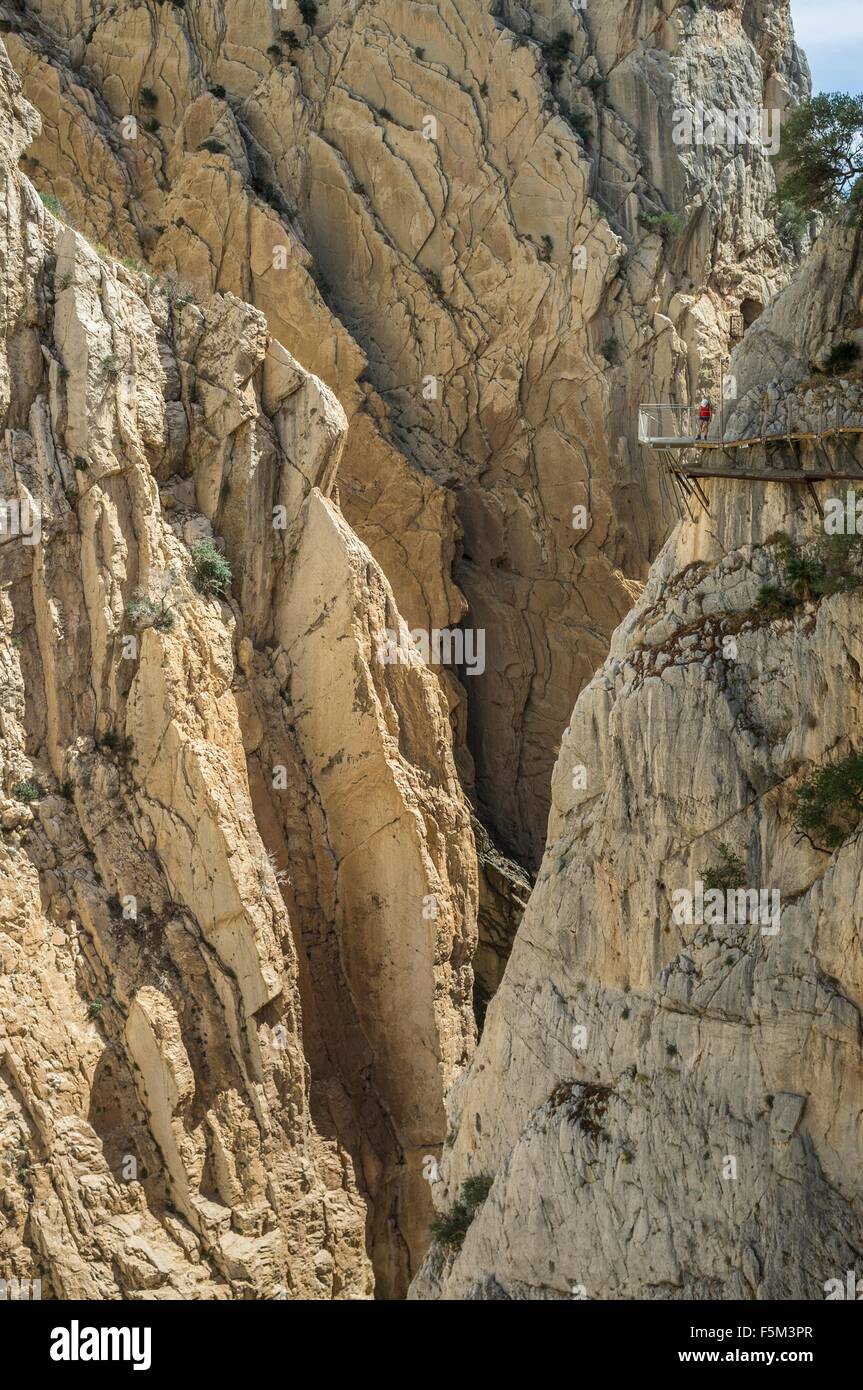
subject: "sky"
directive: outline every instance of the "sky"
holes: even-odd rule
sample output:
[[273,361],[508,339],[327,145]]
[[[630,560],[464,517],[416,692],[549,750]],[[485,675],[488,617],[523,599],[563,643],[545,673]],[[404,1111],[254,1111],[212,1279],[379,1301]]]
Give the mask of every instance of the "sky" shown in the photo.
[[814,91],[843,91],[859,94],[863,93],[863,0],[790,0],[796,39],[807,55],[812,73]]

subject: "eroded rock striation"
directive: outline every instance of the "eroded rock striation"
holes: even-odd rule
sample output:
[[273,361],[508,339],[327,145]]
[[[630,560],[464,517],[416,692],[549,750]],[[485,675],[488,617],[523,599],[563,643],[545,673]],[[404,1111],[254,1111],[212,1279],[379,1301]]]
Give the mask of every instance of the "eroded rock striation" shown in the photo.
[[85,233],[203,292],[227,290],[263,309],[272,334],[335,392],[350,420],[339,490],[346,516],[383,567],[410,628],[441,629],[461,621],[487,632],[491,651],[482,681],[446,674],[461,777],[502,849],[535,868],[543,849],[551,767],[576,694],[602,659],[608,640],[673,519],[670,498],[638,452],[632,427],[638,403],[718,386],[718,364],[741,306],[750,320],[787,276],[789,261],[769,214],[774,185],[767,151],[756,138],[727,148],[698,139],[704,109],[778,113],[808,87],[806,65],[793,42],[786,0],[721,6],[538,3],[482,0],[371,0],[276,8],[235,0],[218,6],[88,2],[84,17],[64,0],[32,0],[6,38],[26,94],[45,115],[26,167],[39,187],[56,194]]
[[[470,814],[455,772],[447,707],[438,681],[419,659],[389,667],[380,658],[379,632],[402,621],[386,579],[331,497],[348,422],[333,394],[271,337],[260,311],[225,293],[203,306],[168,297],[150,280],[105,258],[46,210],[13,161],[38,122],[4,63],[4,496],[21,502],[0,548],[3,582],[2,1140],[4,1173],[3,1275],[42,1278],[45,1292],[66,1297],[366,1297],[374,1264],[381,1289],[398,1293],[426,1247],[429,1203],[420,1160],[444,1141],[443,1095],[474,1040],[471,996],[477,885]],[[232,599],[195,585],[194,547],[211,541],[217,524],[233,574]]]
[[[546,855],[474,1060],[451,1095],[451,1130],[436,1199],[446,1211],[469,1176],[494,1179],[458,1250],[435,1244],[411,1290],[414,1298],[818,1299],[854,1265],[862,1237],[860,1175],[862,847],[853,817],[835,842],[801,822],[796,796],[814,771],[859,752],[863,670],[860,543],[853,533],[827,536],[819,511],[852,485],[840,477],[805,487],[740,479],[707,483],[711,510],[678,525],[652,568],[643,596],[613,637],[609,658],[578,699],[556,766]],[[861,337],[861,233],[841,228],[819,243],[797,281],[766,311],[732,364],[746,400],[769,380],[781,356],[787,393],[805,399],[811,362],[834,340]],[[779,466],[863,473],[859,435],[773,447]],[[819,310],[826,263],[837,277],[829,320]],[[752,471],[765,467],[765,449],[751,451]],[[722,892],[718,915],[705,892]]]
[[[787,291],[797,252],[778,235],[765,139],[704,140],[705,111],[777,116],[809,89],[785,0],[703,6],[618,0],[580,10],[561,0],[323,0],[318,4],[31,0],[2,8],[1,496],[13,504],[0,544],[0,1161],[11,1176],[0,1202],[0,1277],[41,1278],[45,1297],[129,1298],[459,1298],[809,1296],[859,1242],[853,1163],[857,850],[801,847],[790,808],[805,766],[850,747],[860,659],[851,586],[786,607],[758,598],[817,515],[799,493],[713,484],[711,514],[675,528],[675,496],[636,436],[639,403],[718,395],[726,355],[738,392],[725,422],[731,438],[778,424],[789,392],[808,421],[860,389],[817,377],[838,332],[860,336],[860,238],[826,237]],[[731,846],[753,881],[782,891],[781,932],[690,930],[673,921],[670,900]],[[470,1176],[493,1182],[457,1255],[430,1241],[430,1221]],[[453,656],[423,661],[414,634],[483,635],[482,668]],[[850,444],[801,445],[804,459],[840,462]],[[802,1186],[812,1221],[789,1219]]]

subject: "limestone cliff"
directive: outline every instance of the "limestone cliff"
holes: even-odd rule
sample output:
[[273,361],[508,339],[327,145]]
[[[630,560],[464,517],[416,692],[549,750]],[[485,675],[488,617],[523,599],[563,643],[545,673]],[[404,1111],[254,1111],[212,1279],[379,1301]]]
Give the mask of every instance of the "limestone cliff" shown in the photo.
[[[762,137],[718,145],[697,134],[705,109],[779,113],[809,88],[785,0],[571,4],[566,0],[280,0],[15,0],[0,7],[3,214],[0,220],[0,502],[0,1164],[0,1277],[42,1278],[44,1296],[79,1298],[352,1298],[415,1297],[558,1297],[575,1284],[603,1293],[766,1291],[796,1297],[829,1245],[853,1192],[837,1095],[852,1094],[853,917],[831,934],[831,904],[853,899],[854,845],[825,860],[792,841],[787,803],[801,766],[842,745],[857,696],[853,592],[753,616],[759,592],[811,515],[784,493],[716,485],[712,516],[676,529],[641,589],[676,514],[673,492],[635,437],[638,403],[718,393],[720,365],[737,341],[732,435],[766,419],[792,384],[804,414],[830,408],[822,382],[804,381],[860,306],[857,245],[833,240],[782,296],[796,263],[773,223],[774,178]],[[688,938],[667,921],[667,895],[723,842],[783,889],[782,934],[775,940]],[[708,1241],[693,1234],[703,1186],[674,1146],[707,1152],[725,1123],[724,1153],[760,1155]],[[457,1259],[430,1243],[430,1223],[469,1176],[495,1181]],[[484,665],[423,658],[408,631],[484,634]],[[819,1218],[784,1251],[782,1179],[805,1183]],[[817,314],[811,287],[848,269],[850,287]],[[740,647],[733,670],[719,653],[727,628]],[[758,1237],[754,1191],[776,1243]],[[816,1053],[805,1061],[803,1015]]]
[[672,519],[670,499],[633,444],[637,403],[715,386],[733,311],[755,315],[787,273],[789,262],[768,214],[774,186],[766,151],[757,139],[726,148],[677,136],[674,119],[708,108],[778,112],[807,86],[808,73],[791,35],[787,0],[706,6],[609,0],[601,6],[507,0],[368,0],[272,6],[236,0],[218,6],[110,0],[30,0],[10,17],[9,54],[44,122],[25,165],[38,187],[57,195],[77,226],[113,250],[173,274],[198,293],[227,290],[261,307],[273,335],[334,390],[350,421],[339,489],[346,516],[380,562],[410,627],[443,628],[462,619],[488,633],[492,649],[482,681],[446,674],[460,773],[501,848],[534,868],[543,850],[551,767],[575,695],[602,660],[610,633],[633,601],[627,578],[642,578]]
[[[608,660],[579,697],[557,762],[546,856],[473,1063],[451,1097],[451,1131],[436,1200],[450,1212],[467,1177],[493,1180],[462,1241],[435,1243],[412,1296],[484,1299],[817,1299],[854,1264],[862,1241],[860,1169],[863,852],[856,815],[831,839],[801,823],[798,796],[815,771],[859,753],[863,658],[861,534],[831,535],[823,524],[854,484],[840,479],[804,486],[739,480],[707,483],[710,511],[678,524],[652,569],[644,594],[614,636]],[[733,361],[745,413],[782,363],[781,394],[797,410],[856,382],[809,375],[832,341],[863,337],[861,231],[841,228],[820,240],[799,278],[766,311]],[[770,448],[777,466],[863,473],[860,434]],[[766,894],[767,915],[707,905],[704,890]],[[753,471],[766,465],[761,446],[751,450]]]
[[[401,621],[387,580],[330,497],[348,423],[334,396],[270,337],[261,312],[227,294],[198,307],[103,255],[47,211],[14,161],[38,122],[4,61],[3,377],[6,430],[2,461],[4,499],[14,499],[2,542],[2,1012],[0,1093],[4,1188],[0,1257],[4,1276],[42,1277],[44,1292],[67,1297],[365,1297],[372,1291],[372,1261],[381,1291],[400,1292],[426,1246],[429,1200],[420,1165],[444,1140],[443,1094],[472,1045],[471,970],[476,914],[476,862],[469,813],[454,770],[447,708],[436,680],[418,658],[394,667],[381,662],[379,631]],[[196,581],[195,550],[217,525],[233,575],[231,594]]]

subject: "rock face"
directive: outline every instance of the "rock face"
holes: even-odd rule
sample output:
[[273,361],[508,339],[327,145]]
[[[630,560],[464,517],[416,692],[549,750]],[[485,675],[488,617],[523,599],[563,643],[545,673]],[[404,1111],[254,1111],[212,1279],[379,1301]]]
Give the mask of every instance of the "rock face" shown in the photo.
[[[451,1134],[435,1199],[450,1207],[468,1175],[494,1180],[457,1253],[435,1244],[411,1292],[414,1298],[819,1299],[830,1279],[843,1279],[860,1248],[860,1025],[863,850],[858,831],[835,848],[800,829],[795,795],[814,768],[858,751],[862,696],[861,548],[839,549],[846,581],[816,591],[804,583],[777,605],[765,597],[789,582],[788,547],[826,543],[817,510],[806,491],[778,483],[709,482],[710,513],[678,525],[653,567],[644,594],[614,636],[607,662],[579,697],[557,762],[546,856],[475,1058],[451,1096]],[[772,366],[754,342],[797,343],[801,372],[823,345],[820,332],[805,346],[799,325],[816,325],[826,262],[849,290],[830,329],[845,340],[863,327],[860,235],[842,229],[819,245],[800,278],[764,315],[732,365],[743,387]],[[763,892],[766,914],[705,905],[704,891],[718,880],[723,889]],[[832,452],[845,471],[863,469],[863,448],[851,437]],[[785,467],[815,465],[814,444],[781,448]],[[844,481],[816,484],[821,504],[847,493]]]
[[863,299],[863,238],[859,228],[841,226],[825,231],[787,290],[766,308],[735,353],[732,366],[735,395],[725,426],[728,439],[783,432],[787,427],[796,432],[825,435],[816,449],[804,449],[804,466],[815,467],[819,450],[833,461],[834,468],[856,441],[831,438],[831,430],[854,428],[863,416],[863,382],[856,367],[838,375],[823,372],[831,350],[843,341],[854,343],[863,351],[863,329],[858,325],[860,304]]
[[[4,121],[3,498],[13,500],[2,542],[2,820],[0,1144],[6,1174],[0,1253],[3,1277],[42,1278],[44,1292],[66,1297],[362,1297],[401,1292],[426,1247],[430,1203],[421,1163],[444,1142],[443,1094],[473,1045],[472,972],[478,874],[469,811],[455,772],[448,711],[439,683],[417,656],[392,667],[381,660],[381,633],[402,622],[386,579],[331,497],[348,423],[334,395],[270,336],[261,312],[227,294],[199,308],[100,254],[47,211],[13,163],[38,120],[4,61],[0,102]],[[201,589],[189,548],[212,540],[217,525],[233,574],[232,599]]]
[[774,184],[764,147],[747,137],[727,148],[699,137],[704,108],[779,112],[808,85],[805,62],[793,43],[786,0],[710,7],[613,1],[580,9],[560,0],[447,0],[268,6],[237,0],[216,7],[88,3],[83,13],[65,0],[30,0],[7,41],[26,94],[45,115],[27,167],[39,187],[56,194],[85,233],[205,293],[226,290],[260,307],[275,338],[334,391],[350,419],[339,490],[346,517],[383,567],[410,628],[444,629],[461,622],[486,634],[488,657],[482,680],[451,667],[444,678],[455,727],[459,772],[502,850],[535,868],[544,845],[551,767],[575,696],[603,658],[608,639],[672,521],[669,498],[634,442],[637,403],[716,387],[733,311],[756,312],[787,275],[788,259],[767,213]]
[[[0,24],[9,56],[0,58],[0,409],[0,1164],[13,1176],[0,1201],[0,1278],[42,1279],[43,1294],[72,1298],[354,1298],[419,1297],[693,1296],[805,1296],[858,1242],[850,1120],[838,1100],[857,1095],[855,842],[826,857],[795,840],[788,807],[803,765],[845,747],[860,691],[854,594],[846,589],[785,611],[755,601],[809,516],[786,492],[716,485],[712,518],[677,528],[642,587],[675,514],[672,494],[635,437],[638,404],[718,393],[722,362],[738,337],[731,433],[753,428],[792,387],[805,419],[831,402],[807,377],[842,334],[859,334],[859,245],[831,238],[783,297],[795,258],[773,226],[770,152],[751,123],[809,90],[785,0],[737,0],[715,7],[617,0],[581,9],[561,0],[360,0],[302,3],[21,0]],[[720,841],[784,901],[778,934],[678,927],[669,901],[720,854]],[[429,1244],[431,1218],[470,1175],[495,1179],[457,1257]],[[703,118],[715,108],[740,114],[738,135],[706,139]],[[812,306],[819,279],[846,275],[822,314]],[[812,1222],[789,1219],[802,1185]]]

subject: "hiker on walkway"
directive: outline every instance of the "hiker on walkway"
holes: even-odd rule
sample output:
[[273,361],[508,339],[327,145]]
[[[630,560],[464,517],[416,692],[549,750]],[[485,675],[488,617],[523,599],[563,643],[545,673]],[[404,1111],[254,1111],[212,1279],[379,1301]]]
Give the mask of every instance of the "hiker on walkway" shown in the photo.
[[698,414],[699,424],[697,438],[707,440],[710,423],[712,416],[712,409],[708,398],[704,397],[701,401]]

